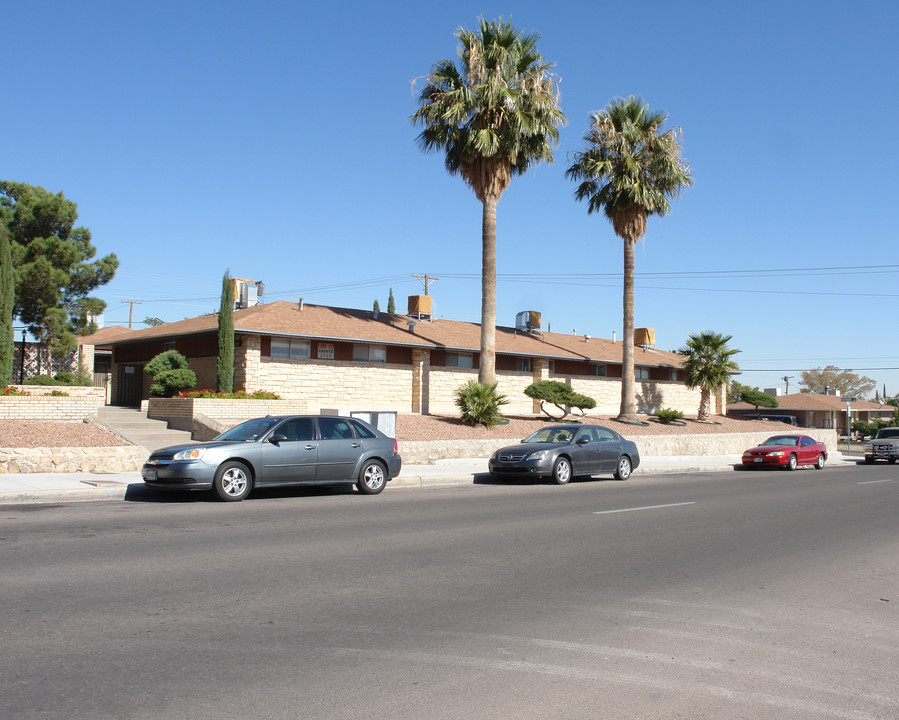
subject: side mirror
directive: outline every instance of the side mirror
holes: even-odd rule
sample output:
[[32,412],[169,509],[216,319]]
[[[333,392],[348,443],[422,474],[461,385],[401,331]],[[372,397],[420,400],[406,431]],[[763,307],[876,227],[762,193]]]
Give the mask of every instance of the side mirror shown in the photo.
[[269,438],[269,442],[273,444],[278,444],[287,441],[287,437],[282,434],[274,434]]
[[588,443],[589,439],[585,437],[582,437],[577,440],[577,444],[580,445],[584,445]]

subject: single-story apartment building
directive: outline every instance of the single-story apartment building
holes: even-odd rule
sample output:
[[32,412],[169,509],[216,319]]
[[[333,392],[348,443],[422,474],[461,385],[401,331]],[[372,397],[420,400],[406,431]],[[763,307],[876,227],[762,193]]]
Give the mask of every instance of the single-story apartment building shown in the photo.
[[[235,354],[234,389],[275,391],[285,399],[305,400],[309,413],[328,408],[359,410],[455,414],[455,389],[478,375],[481,326],[475,323],[282,301],[241,308],[234,312]],[[581,335],[565,334],[515,327],[496,327],[497,388],[511,400],[504,413],[535,413],[535,402],[522,393],[529,384],[542,379],[560,380],[597,401],[596,414],[614,414],[619,411],[623,342]],[[218,315],[209,314],[105,338],[93,350],[110,353],[111,404],[136,406],[149,397],[150,381],[143,366],[159,353],[172,348],[184,355],[198,378],[198,388],[215,388],[218,347]],[[686,388],[682,356],[646,345],[635,347],[637,411],[647,414],[664,407],[695,413],[699,405],[699,390]],[[721,415],[726,412],[724,396],[720,392],[713,409]]]
[[[801,427],[836,429],[844,436],[848,427],[855,421],[871,422],[876,419],[889,420],[897,409],[893,406],[862,400],[847,400],[839,395],[808,393],[794,393],[777,397],[778,405],[776,409],[759,408],[760,415],[781,415],[794,416]],[[728,405],[727,415],[734,417],[744,417],[756,415],[756,406],[741,402]],[[851,414],[851,422],[846,422]]]

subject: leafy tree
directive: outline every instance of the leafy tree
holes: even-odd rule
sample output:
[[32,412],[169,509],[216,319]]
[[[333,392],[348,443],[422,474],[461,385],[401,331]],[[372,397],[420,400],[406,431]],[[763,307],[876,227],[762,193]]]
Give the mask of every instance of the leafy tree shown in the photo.
[[[585,409],[592,409],[596,407],[596,401],[592,398],[575,392],[569,384],[560,381],[542,380],[528,386],[524,391],[527,396],[540,401],[540,410],[550,418],[561,420],[569,414],[568,407],[577,408],[583,416]],[[547,402],[555,406],[561,413],[560,417],[555,417],[544,408]]]
[[580,183],[575,192],[576,201],[588,201],[588,213],[603,212],[612,225],[615,234],[623,239],[624,257],[623,288],[623,363],[619,420],[637,423],[635,393],[634,352],[634,244],[645,235],[648,216],[665,216],[670,210],[669,199],[677,196],[684,188],[693,184],[689,165],[681,155],[678,127],[660,132],[667,116],[664,112],[651,110],[641,99],[633,97],[626,99],[614,99],[604,110],[590,114],[590,127],[584,137],[588,149],[573,154],[573,162],[566,172],[567,178]]
[[444,152],[446,170],[452,175],[460,175],[482,204],[482,295],[479,382],[489,384],[495,383],[496,282],[496,207],[512,176],[522,174],[539,161],[553,161],[552,148],[558,143],[558,126],[566,121],[559,105],[558,81],[550,71],[552,67],[536,49],[539,34],[524,34],[503,20],[488,22],[481,17],[477,33],[461,28],[457,31],[459,66],[447,58],[434,64],[419,97],[419,108],[411,117],[412,124],[423,126],[417,142],[424,152]]
[[741,401],[755,406],[756,413],[758,413],[760,407],[769,408],[775,408],[779,407],[779,403],[775,396],[760,390],[756,387],[752,388],[744,386],[740,396]]
[[180,391],[195,387],[197,380],[195,373],[189,369],[188,361],[184,356],[175,350],[169,350],[155,356],[144,368],[145,372],[151,376],[154,382],[151,386],[150,392],[153,397],[172,397]]
[[162,319],[155,317],[147,317],[142,321],[144,325],[149,327],[153,327],[161,325],[165,323]]
[[387,312],[391,314],[395,314],[396,310],[395,301],[393,293],[392,288],[390,288],[388,301]]
[[683,362],[687,372],[686,383],[689,388],[700,388],[701,392],[698,420],[709,421],[711,416],[711,394],[717,391],[728,383],[731,371],[738,370],[738,364],[731,358],[741,350],[728,347],[727,343],[731,340],[732,336],[725,336],[719,333],[705,331],[698,334],[689,334],[686,345],[679,352],[687,357]]
[[493,427],[503,419],[500,409],[502,405],[508,404],[509,400],[506,396],[497,392],[497,383],[487,384],[472,380],[457,389],[455,402],[461,413],[461,418],[464,423],[471,424],[479,424],[489,428]]
[[74,334],[89,334],[95,327],[88,317],[102,312],[106,306],[105,301],[87,296],[92,290],[112,280],[119,261],[113,253],[90,263],[96,251],[90,240],[90,231],[83,227],[75,227],[78,206],[60,193],[53,194],[40,187],[0,180],[0,223],[8,228],[15,271],[16,294],[13,314],[28,326],[29,332],[61,355],[75,347]]
[[856,374],[849,370],[843,370],[831,364],[823,368],[817,368],[807,371],[803,371],[800,375],[800,382],[801,392],[823,394],[828,391],[832,392],[838,390],[843,397],[856,397],[863,398],[876,386],[876,382],[870,378]]
[[13,318],[15,290],[14,268],[12,262],[11,248],[7,229],[0,223],[0,389],[7,387],[12,376],[14,345]]
[[220,307],[218,318],[218,350],[216,387],[219,392],[228,393],[233,392],[234,360],[234,325],[233,321],[234,301],[234,292],[230,274],[227,270],[223,277]]

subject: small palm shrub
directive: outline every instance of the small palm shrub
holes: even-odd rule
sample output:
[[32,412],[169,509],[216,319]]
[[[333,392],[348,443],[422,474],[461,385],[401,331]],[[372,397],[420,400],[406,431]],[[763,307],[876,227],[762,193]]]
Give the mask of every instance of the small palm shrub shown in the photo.
[[663,408],[655,411],[655,416],[664,424],[668,424],[674,421],[681,420],[684,416],[683,412],[673,409],[668,408],[668,409]]
[[460,410],[462,421],[468,424],[480,424],[490,429],[504,419],[498,408],[510,402],[506,396],[497,392],[497,383],[489,384],[472,380],[457,389],[455,403]]
[[173,397],[179,392],[195,386],[197,381],[196,374],[188,368],[188,361],[184,356],[175,350],[169,350],[155,356],[145,367],[144,371],[151,376],[154,381],[149,391],[152,397]]

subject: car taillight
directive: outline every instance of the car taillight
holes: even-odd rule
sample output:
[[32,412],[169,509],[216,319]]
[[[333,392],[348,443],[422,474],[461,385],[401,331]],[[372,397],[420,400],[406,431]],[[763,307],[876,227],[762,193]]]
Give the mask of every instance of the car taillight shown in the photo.
[[394,455],[398,454],[398,446],[397,441],[398,440],[394,439],[394,446],[393,453]]

